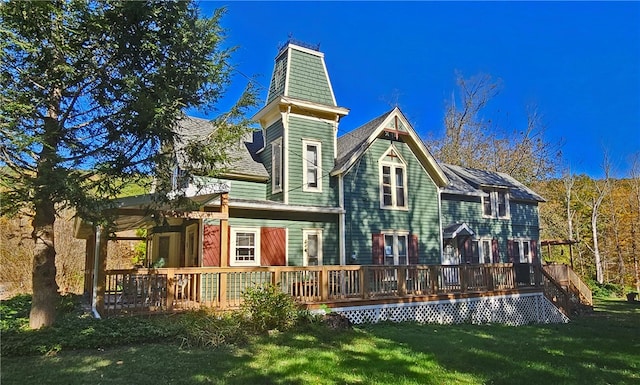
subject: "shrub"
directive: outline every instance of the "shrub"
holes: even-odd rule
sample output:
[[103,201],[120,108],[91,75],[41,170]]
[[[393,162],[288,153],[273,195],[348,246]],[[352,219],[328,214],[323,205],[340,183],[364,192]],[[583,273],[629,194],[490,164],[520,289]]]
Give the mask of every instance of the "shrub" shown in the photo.
[[179,338],[181,341],[181,347],[211,347],[215,348],[224,345],[231,345],[245,342],[247,338],[245,321],[241,313],[237,312],[217,313],[210,310],[199,310],[183,314],[180,319],[184,331]]
[[592,291],[592,294],[597,297],[622,297],[624,293],[624,287],[618,284],[608,282],[601,284],[594,280],[588,281],[588,285]]
[[88,314],[82,312],[80,305],[80,296],[63,296],[58,307],[59,314],[56,323],[51,326],[36,330],[28,330],[28,316],[31,303],[31,295],[21,295],[2,302],[0,308],[1,355],[5,356],[12,355],[26,355],[54,353],[64,349],[100,348],[138,343],[155,342],[168,339],[174,341],[177,336],[184,334],[182,323],[171,322],[170,316],[158,316],[118,317],[103,319],[95,319]]
[[275,329],[282,331],[289,329],[295,325],[298,317],[298,307],[293,298],[275,285],[268,284],[266,285],[250,288],[243,293],[243,299],[242,310],[246,316],[250,327],[255,331],[261,333]]

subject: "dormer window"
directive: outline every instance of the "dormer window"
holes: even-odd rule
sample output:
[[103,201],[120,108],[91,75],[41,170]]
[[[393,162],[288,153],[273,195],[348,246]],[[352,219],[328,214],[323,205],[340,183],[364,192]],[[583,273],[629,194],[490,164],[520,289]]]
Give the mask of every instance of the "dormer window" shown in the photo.
[[503,189],[482,189],[487,195],[483,197],[483,217],[502,218],[508,218],[510,214],[509,209],[508,192]]
[[380,207],[384,209],[407,209],[407,191],[406,166],[393,147],[380,159]]
[[303,152],[304,156],[303,165],[303,191],[318,192],[322,192],[321,153],[321,143],[316,141],[303,140]]

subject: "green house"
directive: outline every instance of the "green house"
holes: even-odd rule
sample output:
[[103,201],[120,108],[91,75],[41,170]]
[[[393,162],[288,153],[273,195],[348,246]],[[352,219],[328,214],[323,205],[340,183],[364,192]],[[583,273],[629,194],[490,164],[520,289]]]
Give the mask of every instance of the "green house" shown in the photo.
[[[338,129],[349,110],[337,104],[323,54],[314,47],[288,42],[277,53],[265,106],[253,118],[262,128],[231,151],[234,162],[227,173],[217,180],[201,179],[199,185],[225,185],[229,192],[228,209],[229,240],[228,255],[221,255],[220,220],[207,218],[176,223],[178,231],[166,235],[161,229],[152,236],[149,265],[168,257],[168,267],[251,266],[368,265],[442,264],[516,262],[536,263],[539,253],[538,204],[542,198],[508,175],[441,164],[434,159],[400,109],[395,108],[338,137]],[[187,117],[180,124],[180,134],[191,139],[206,135],[215,129],[209,121]],[[220,196],[201,200],[205,206],[220,206]],[[184,166],[178,153],[177,167]]]

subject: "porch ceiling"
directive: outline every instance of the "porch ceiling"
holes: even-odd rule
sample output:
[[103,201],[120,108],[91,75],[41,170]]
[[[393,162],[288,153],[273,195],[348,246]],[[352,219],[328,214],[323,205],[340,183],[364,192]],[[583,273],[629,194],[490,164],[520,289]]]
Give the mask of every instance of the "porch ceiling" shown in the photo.
[[[166,202],[161,202],[156,194],[150,194],[121,198],[113,201],[113,207],[104,211],[105,217],[110,217],[109,231],[116,232],[135,229],[159,223],[166,217],[199,219],[203,218],[226,219],[227,215],[214,210],[219,208],[219,193],[188,197],[182,209]],[[93,233],[93,223],[76,219],[75,228],[75,237],[81,239],[88,239]],[[218,206],[207,206],[214,200],[218,201]]]

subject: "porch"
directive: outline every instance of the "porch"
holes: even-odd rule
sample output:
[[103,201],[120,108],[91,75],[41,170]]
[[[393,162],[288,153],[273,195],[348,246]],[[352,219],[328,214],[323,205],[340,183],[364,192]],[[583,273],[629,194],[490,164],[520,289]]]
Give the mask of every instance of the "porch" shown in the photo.
[[540,268],[529,264],[466,264],[462,265],[410,265],[398,266],[362,265],[298,267],[292,266],[238,268],[220,267],[136,269],[106,271],[104,285],[98,285],[97,298],[97,310],[103,316],[130,314],[175,312],[206,307],[222,310],[238,308],[242,301],[242,294],[247,288],[267,284],[275,284],[308,309],[316,309],[320,307],[339,308],[404,303],[415,303],[529,293],[542,293],[547,283]]

